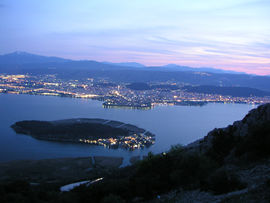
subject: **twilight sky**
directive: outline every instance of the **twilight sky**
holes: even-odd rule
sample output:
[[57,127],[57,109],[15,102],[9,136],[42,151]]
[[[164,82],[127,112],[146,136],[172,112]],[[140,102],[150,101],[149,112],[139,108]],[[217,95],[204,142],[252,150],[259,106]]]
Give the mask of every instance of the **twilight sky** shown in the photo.
[[0,54],[16,51],[24,51],[37,54],[75,59],[87,59],[101,61],[122,62],[133,61],[148,65],[156,65],[175,64],[196,67],[212,67],[263,75],[270,75],[270,0],[39,0],[0,0]]

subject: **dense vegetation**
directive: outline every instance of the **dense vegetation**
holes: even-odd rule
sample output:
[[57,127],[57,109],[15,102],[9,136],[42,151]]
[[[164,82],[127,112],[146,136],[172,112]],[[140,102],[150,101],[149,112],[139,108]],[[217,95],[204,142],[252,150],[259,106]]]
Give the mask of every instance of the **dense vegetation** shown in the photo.
[[258,125],[253,126],[249,126],[248,133],[245,137],[239,136],[235,136],[234,133],[236,129],[233,126],[229,126],[226,130],[222,129],[215,129],[213,132],[213,139],[212,143],[213,143],[212,147],[207,151],[207,155],[221,165],[224,164],[225,159],[229,156],[231,156],[237,159],[245,161],[254,161],[270,157],[270,127],[269,122],[265,122]]
[[49,136],[52,137],[72,139],[73,138],[107,138],[111,137],[115,138],[119,136],[124,136],[128,135],[128,131],[120,128],[115,128],[107,125],[96,123],[60,123],[56,124],[52,122],[42,121],[21,121],[17,122],[12,126],[17,133],[29,134],[33,136],[42,137],[40,138]]
[[88,188],[77,188],[72,193],[79,197],[83,198],[78,200],[81,201],[91,198],[96,202],[102,202],[108,194],[112,194],[126,201],[138,199],[139,200],[146,200],[154,198],[161,194],[181,188],[186,190],[199,188],[206,191],[211,191],[217,194],[225,193],[246,187],[238,178],[236,175],[230,172],[222,170],[215,161],[206,156],[186,152],[181,147],[177,146],[171,149],[168,153],[154,155],[150,153],[146,159],[137,163],[135,166],[129,167],[118,171],[106,177],[103,182],[94,185]]

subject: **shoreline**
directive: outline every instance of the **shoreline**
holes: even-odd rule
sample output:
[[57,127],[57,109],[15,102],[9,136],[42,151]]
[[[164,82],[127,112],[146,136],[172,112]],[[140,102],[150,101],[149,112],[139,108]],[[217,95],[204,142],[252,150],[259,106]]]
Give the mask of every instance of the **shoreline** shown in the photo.
[[[151,107],[147,106],[148,107],[143,106],[139,106],[121,105],[104,105],[104,100],[102,100],[98,98],[76,97],[78,96],[68,96],[49,94],[38,94],[20,93],[0,92],[0,96],[1,94],[16,95],[22,95],[41,96],[47,96],[63,98],[79,99],[88,100],[98,101],[101,102],[101,106],[104,108],[120,108],[127,109],[146,110],[150,110],[154,108],[156,106],[162,105],[171,106],[202,106],[206,105],[210,103],[220,103],[227,104],[225,103],[237,104],[256,105],[262,105],[267,103],[269,102],[254,102],[236,101],[218,101],[209,100],[211,101],[205,100],[198,100],[198,102],[201,102],[206,104],[200,105],[191,105],[175,104],[173,103],[177,101],[172,101],[168,103],[151,103]],[[193,102],[193,100],[186,100],[186,102]]]

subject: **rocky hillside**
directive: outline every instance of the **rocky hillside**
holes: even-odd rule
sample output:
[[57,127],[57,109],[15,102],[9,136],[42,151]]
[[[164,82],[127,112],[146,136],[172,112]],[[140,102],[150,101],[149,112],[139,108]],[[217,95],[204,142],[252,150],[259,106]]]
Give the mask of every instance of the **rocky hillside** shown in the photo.
[[[192,202],[269,202],[270,198],[269,194],[270,190],[270,112],[270,104],[264,104],[250,111],[241,121],[237,121],[225,128],[215,129],[211,131],[202,139],[188,145],[185,150],[190,153],[198,153],[204,155],[214,161],[219,165],[218,171],[222,170],[239,178],[240,182],[245,183],[245,188],[239,189],[234,189],[234,192],[228,191],[218,195],[209,191],[195,190],[183,191],[179,194],[172,196],[177,201],[184,202],[188,200]],[[219,187],[222,183],[224,186],[224,179],[222,182],[222,176],[212,182]]]
[[262,152],[261,156],[256,158],[261,158],[266,157],[270,154],[270,150],[268,148],[270,141],[270,104],[264,104],[255,109],[251,110],[241,121],[236,121],[231,125],[225,128],[215,129],[209,132],[207,136],[202,139],[190,144],[186,148],[187,150],[201,153],[206,154],[213,153],[217,153],[216,156],[220,155],[219,159],[220,158],[233,158],[233,156],[237,156],[237,157],[252,153],[255,157],[260,151]]

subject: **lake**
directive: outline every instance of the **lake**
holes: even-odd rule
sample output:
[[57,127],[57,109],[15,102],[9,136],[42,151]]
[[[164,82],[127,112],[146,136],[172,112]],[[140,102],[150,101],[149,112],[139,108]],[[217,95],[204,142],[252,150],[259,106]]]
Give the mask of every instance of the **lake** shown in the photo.
[[[34,159],[87,156],[122,156],[126,158],[136,155],[144,155],[151,151],[155,153],[166,151],[170,149],[171,145],[180,144],[184,145],[203,137],[211,130],[218,127],[225,127],[235,121],[243,118],[255,106],[246,104],[231,104],[211,103],[204,106],[157,106],[150,110],[127,109],[119,108],[111,108],[107,109],[102,107],[102,102],[98,101],[82,99],[45,96],[0,94],[0,162],[23,159]],[[149,148],[132,151],[121,149],[108,149],[100,146],[43,141],[35,139],[29,136],[17,134],[9,127],[15,122],[22,120],[49,120],[66,119],[69,118],[100,118],[120,121],[132,124],[150,131],[156,135],[156,143]]]

